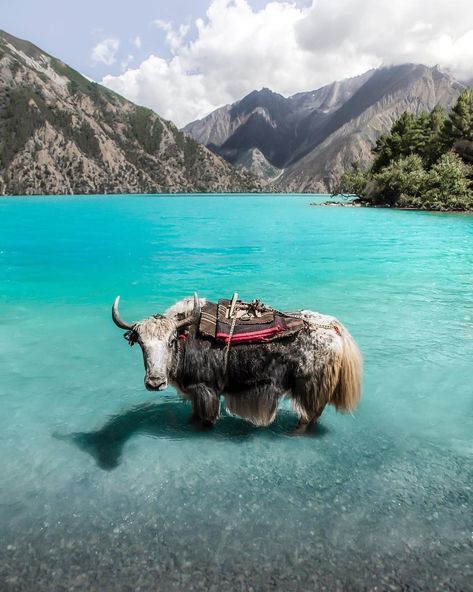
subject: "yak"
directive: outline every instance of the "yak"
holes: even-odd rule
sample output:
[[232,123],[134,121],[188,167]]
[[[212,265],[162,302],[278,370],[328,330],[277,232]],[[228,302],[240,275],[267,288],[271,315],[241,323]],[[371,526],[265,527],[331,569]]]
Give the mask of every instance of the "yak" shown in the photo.
[[226,410],[232,415],[239,416],[257,426],[268,426],[276,417],[279,399],[288,396],[299,418],[295,433],[304,433],[316,423],[327,404],[335,407],[337,411],[347,412],[353,410],[359,401],[362,375],[362,358],[358,347],[347,329],[335,318],[307,310],[297,313],[304,322],[304,328],[294,335],[269,342],[232,345],[228,350],[223,343],[200,334],[198,329],[201,309],[207,302],[195,296],[178,301],[163,314],[156,314],[138,322],[130,323],[124,321],[119,314],[119,295],[115,300],[112,310],[113,321],[120,328],[126,330],[124,336],[131,345],[138,342],[143,353],[145,372],[144,384],[148,390],[163,391],[170,383],[185,398],[192,402],[191,420],[210,427],[218,420],[220,412],[220,397],[224,397]]

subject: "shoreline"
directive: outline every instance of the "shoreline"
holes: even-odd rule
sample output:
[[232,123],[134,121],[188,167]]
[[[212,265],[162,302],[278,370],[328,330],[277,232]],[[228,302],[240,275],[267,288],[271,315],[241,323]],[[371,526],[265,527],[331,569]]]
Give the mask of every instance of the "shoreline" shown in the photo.
[[293,192],[289,193],[279,192],[252,191],[244,192],[232,192],[226,191],[216,192],[175,192],[153,193],[83,193],[63,194],[59,193],[43,194],[0,194],[0,199],[31,198],[71,198],[98,197],[171,197],[179,196],[184,197],[215,196],[239,196],[243,197],[250,196],[298,197],[306,196],[311,197],[329,197],[331,193],[317,193]]
[[411,207],[394,207],[387,205],[375,205],[360,201],[355,200],[351,202],[334,202],[328,201],[320,203],[313,202],[308,205],[318,207],[334,207],[357,208],[382,209],[419,212],[440,213],[451,213],[473,215],[473,210],[442,209],[417,208]]
[[[183,193],[178,192],[174,193],[131,193],[133,194],[119,193],[91,194],[92,193],[76,194],[56,194],[0,195],[0,201],[21,200],[34,201],[52,199],[66,199],[72,202],[79,199],[89,198],[93,199],[114,198],[138,198],[169,197],[184,198],[213,197],[240,197],[244,198],[259,197],[269,197],[286,198],[289,200],[294,197],[331,197],[330,193],[316,193],[294,192],[289,193],[275,192],[213,192],[207,193],[201,192]],[[312,207],[331,207],[354,208],[386,209],[393,210],[436,213],[462,214],[473,215],[473,210],[437,209],[406,207],[394,207],[387,205],[374,205],[358,199],[350,201],[333,201],[327,200],[319,203],[311,201],[308,205]]]

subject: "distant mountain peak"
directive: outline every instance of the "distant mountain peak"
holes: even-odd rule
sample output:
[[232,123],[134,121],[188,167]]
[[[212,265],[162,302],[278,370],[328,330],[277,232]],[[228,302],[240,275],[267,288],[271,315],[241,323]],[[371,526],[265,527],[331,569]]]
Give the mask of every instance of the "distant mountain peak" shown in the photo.
[[280,110],[287,111],[287,99],[281,95],[272,91],[266,87],[258,91],[256,90],[247,95],[240,101],[232,105],[230,113],[234,117],[241,113],[249,113],[259,107],[262,108],[268,109],[270,113],[274,112],[277,117]]
[[408,63],[397,65],[385,65],[348,79],[334,82],[316,90],[297,93],[287,98],[266,88],[252,92],[233,104],[216,110],[208,116],[185,127],[185,132],[231,162],[245,166],[264,175],[272,167],[285,170],[278,180],[280,190],[328,190],[334,185],[343,171],[355,160],[363,165],[371,157],[371,148],[380,134],[389,130],[393,122],[405,110],[417,113],[423,110],[431,110],[437,103],[448,109],[455,101],[464,86],[437,66],[430,67],[422,64]]

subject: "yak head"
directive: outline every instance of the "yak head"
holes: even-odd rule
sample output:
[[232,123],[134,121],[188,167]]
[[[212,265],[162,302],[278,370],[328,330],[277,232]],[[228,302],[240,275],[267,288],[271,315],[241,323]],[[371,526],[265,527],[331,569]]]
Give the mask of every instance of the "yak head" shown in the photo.
[[192,308],[192,299],[185,299],[167,311],[165,315],[158,314],[134,323],[125,322],[120,316],[118,308],[120,296],[116,297],[112,310],[112,319],[119,328],[127,330],[124,336],[130,345],[139,344],[143,354],[145,373],[144,383],[147,390],[158,391],[166,389],[173,362],[173,355],[177,345],[179,331],[198,320],[200,313],[201,307],[197,294],[194,295]]

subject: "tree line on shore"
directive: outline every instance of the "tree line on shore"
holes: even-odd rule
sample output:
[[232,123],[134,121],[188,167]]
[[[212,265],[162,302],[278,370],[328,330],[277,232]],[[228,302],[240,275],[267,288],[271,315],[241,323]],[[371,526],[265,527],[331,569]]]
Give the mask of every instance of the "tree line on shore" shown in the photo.
[[350,170],[343,174],[336,192],[340,194],[356,194],[363,201],[373,205],[440,210],[473,210],[473,90],[465,89],[448,115],[441,106],[436,106],[431,113],[423,112],[417,116],[405,111],[392,127],[390,133],[381,135],[372,151],[373,159],[371,166],[363,170],[354,162]]

